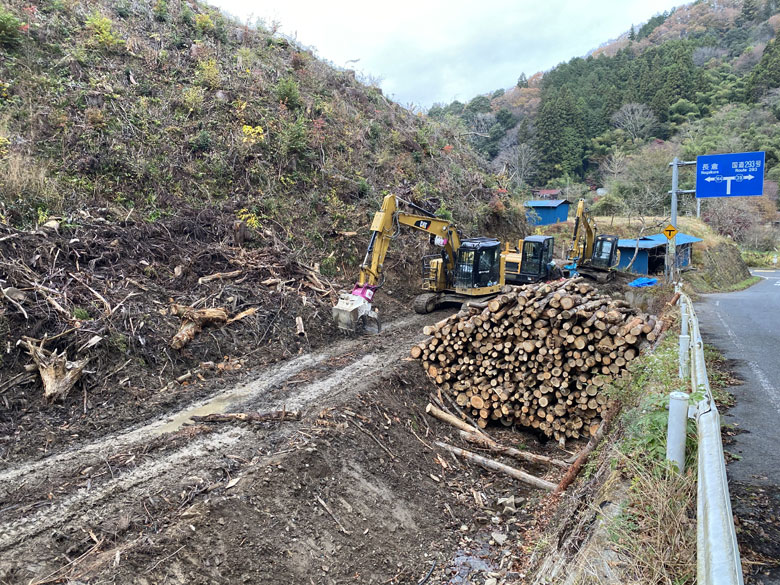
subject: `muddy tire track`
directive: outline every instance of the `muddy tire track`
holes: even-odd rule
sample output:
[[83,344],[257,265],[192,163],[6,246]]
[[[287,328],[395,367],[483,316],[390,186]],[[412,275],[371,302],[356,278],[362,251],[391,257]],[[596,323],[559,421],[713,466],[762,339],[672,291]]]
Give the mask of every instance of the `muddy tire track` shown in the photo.
[[[114,470],[107,461],[119,451],[130,451],[166,434],[177,431],[192,415],[204,412],[288,409],[305,411],[304,421],[328,406],[336,405],[375,383],[389,366],[405,356],[411,344],[421,338],[422,325],[436,320],[437,315],[421,316],[416,315],[389,324],[381,336],[348,339],[323,351],[298,357],[258,373],[252,381],[224,390],[175,412],[36,461],[23,462],[0,473],[0,510],[11,510],[25,496],[31,501],[39,500],[64,485],[68,486],[48,504],[38,508],[27,506],[23,515],[3,514],[0,523],[0,556],[10,560],[0,562],[0,577],[22,557],[36,558],[34,551],[46,550],[53,533],[66,526],[90,526],[126,515],[141,514],[144,502],[150,498],[171,499],[173,494],[185,492],[205,483],[219,486],[224,472],[226,453],[233,453],[237,459],[256,462],[271,456],[300,425],[293,423],[262,430],[244,426],[221,428],[175,447],[145,454],[134,466]],[[103,473],[102,480],[89,481],[82,475],[85,468],[107,466],[111,477]],[[35,572],[49,569],[52,559],[41,559],[27,566]],[[306,381],[290,384],[297,377]]]

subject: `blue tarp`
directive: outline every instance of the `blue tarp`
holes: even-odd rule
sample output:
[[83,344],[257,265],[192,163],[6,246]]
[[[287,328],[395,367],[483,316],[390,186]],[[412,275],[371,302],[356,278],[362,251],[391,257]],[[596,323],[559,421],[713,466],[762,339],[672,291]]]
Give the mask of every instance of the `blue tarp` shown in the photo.
[[639,288],[654,286],[658,283],[658,279],[654,278],[640,277],[629,283],[628,282],[628,286]]

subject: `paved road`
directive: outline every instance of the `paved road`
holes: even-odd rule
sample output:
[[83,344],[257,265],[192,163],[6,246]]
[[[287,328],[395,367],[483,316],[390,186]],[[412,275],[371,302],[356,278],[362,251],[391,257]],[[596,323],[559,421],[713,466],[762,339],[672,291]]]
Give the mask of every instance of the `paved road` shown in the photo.
[[732,363],[732,370],[744,383],[729,389],[736,396],[736,405],[725,414],[725,421],[742,430],[725,449],[738,457],[727,466],[733,513],[737,519],[737,535],[744,567],[748,568],[745,583],[752,585],[780,585],[780,271],[754,271],[766,279],[741,292],[706,295],[696,308],[704,341],[718,347]]
[[725,415],[725,422],[737,426],[745,432],[737,435],[735,443],[726,448],[742,458],[728,465],[729,480],[761,485],[780,486],[780,271],[754,271],[756,275],[764,277],[763,281],[743,291],[705,295],[696,308],[704,341],[720,349],[728,360],[734,360],[735,375],[745,382],[730,389],[738,403]]

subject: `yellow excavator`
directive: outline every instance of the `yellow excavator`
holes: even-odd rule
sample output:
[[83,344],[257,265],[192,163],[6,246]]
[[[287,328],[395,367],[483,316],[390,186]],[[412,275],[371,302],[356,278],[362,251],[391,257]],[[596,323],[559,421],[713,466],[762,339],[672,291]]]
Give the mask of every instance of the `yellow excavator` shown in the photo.
[[383,265],[391,241],[399,235],[401,226],[406,226],[429,234],[431,243],[441,248],[440,253],[424,257],[422,262],[423,292],[414,300],[413,307],[416,312],[424,314],[450,303],[462,303],[470,298],[496,295],[506,283],[521,284],[561,278],[561,272],[552,260],[554,241],[551,236],[534,236],[518,241],[518,247],[513,249],[507,244],[503,249],[500,240],[484,237],[461,239],[455,224],[393,195],[387,195],[372,221],[368,247],[358,280],[350,293],[342,293],[336,306],[332,310],[333,318],[340,329],[350,332],[378,332],[381,328],[380,315],[372,306],[374,294],[384,281]]
[[585,208],[585,199],[580,199],[576,210],[574,232],[567,256],[568,263],[564,267],[563,272],[566,277],[573,277],[579,275],[601,282],[607,282],[615,277],[615,270],[620,260],[620,253],[618,247],[618,236],[597,234],[595,222]]

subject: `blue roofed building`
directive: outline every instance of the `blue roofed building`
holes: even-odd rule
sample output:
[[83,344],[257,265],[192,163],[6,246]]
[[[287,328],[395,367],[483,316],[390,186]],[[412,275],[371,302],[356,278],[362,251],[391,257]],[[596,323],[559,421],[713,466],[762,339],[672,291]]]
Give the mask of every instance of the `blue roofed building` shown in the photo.
[[[641,237],[638,241],[638,246],[636,239],[620,239],[618,243],[620,254],[618,269],[625,270],[636,252],[636,258],[630,272],[638,274],[645,274],[649,275],[663,272],[665,264],[668,240],[665,235],[660,233]],[[683,233],[678,233],[675,238],[677,262],[678,268],[685,268],[691,264],[692,250],[692,244],[703,240]]]
[[526,216],[530,225],[548,225],[566,221],[568,217],[570,205],[570,201],[563,199],[555,199],[553,200],[532,200],[528,201],[524,204],[527,209]]

